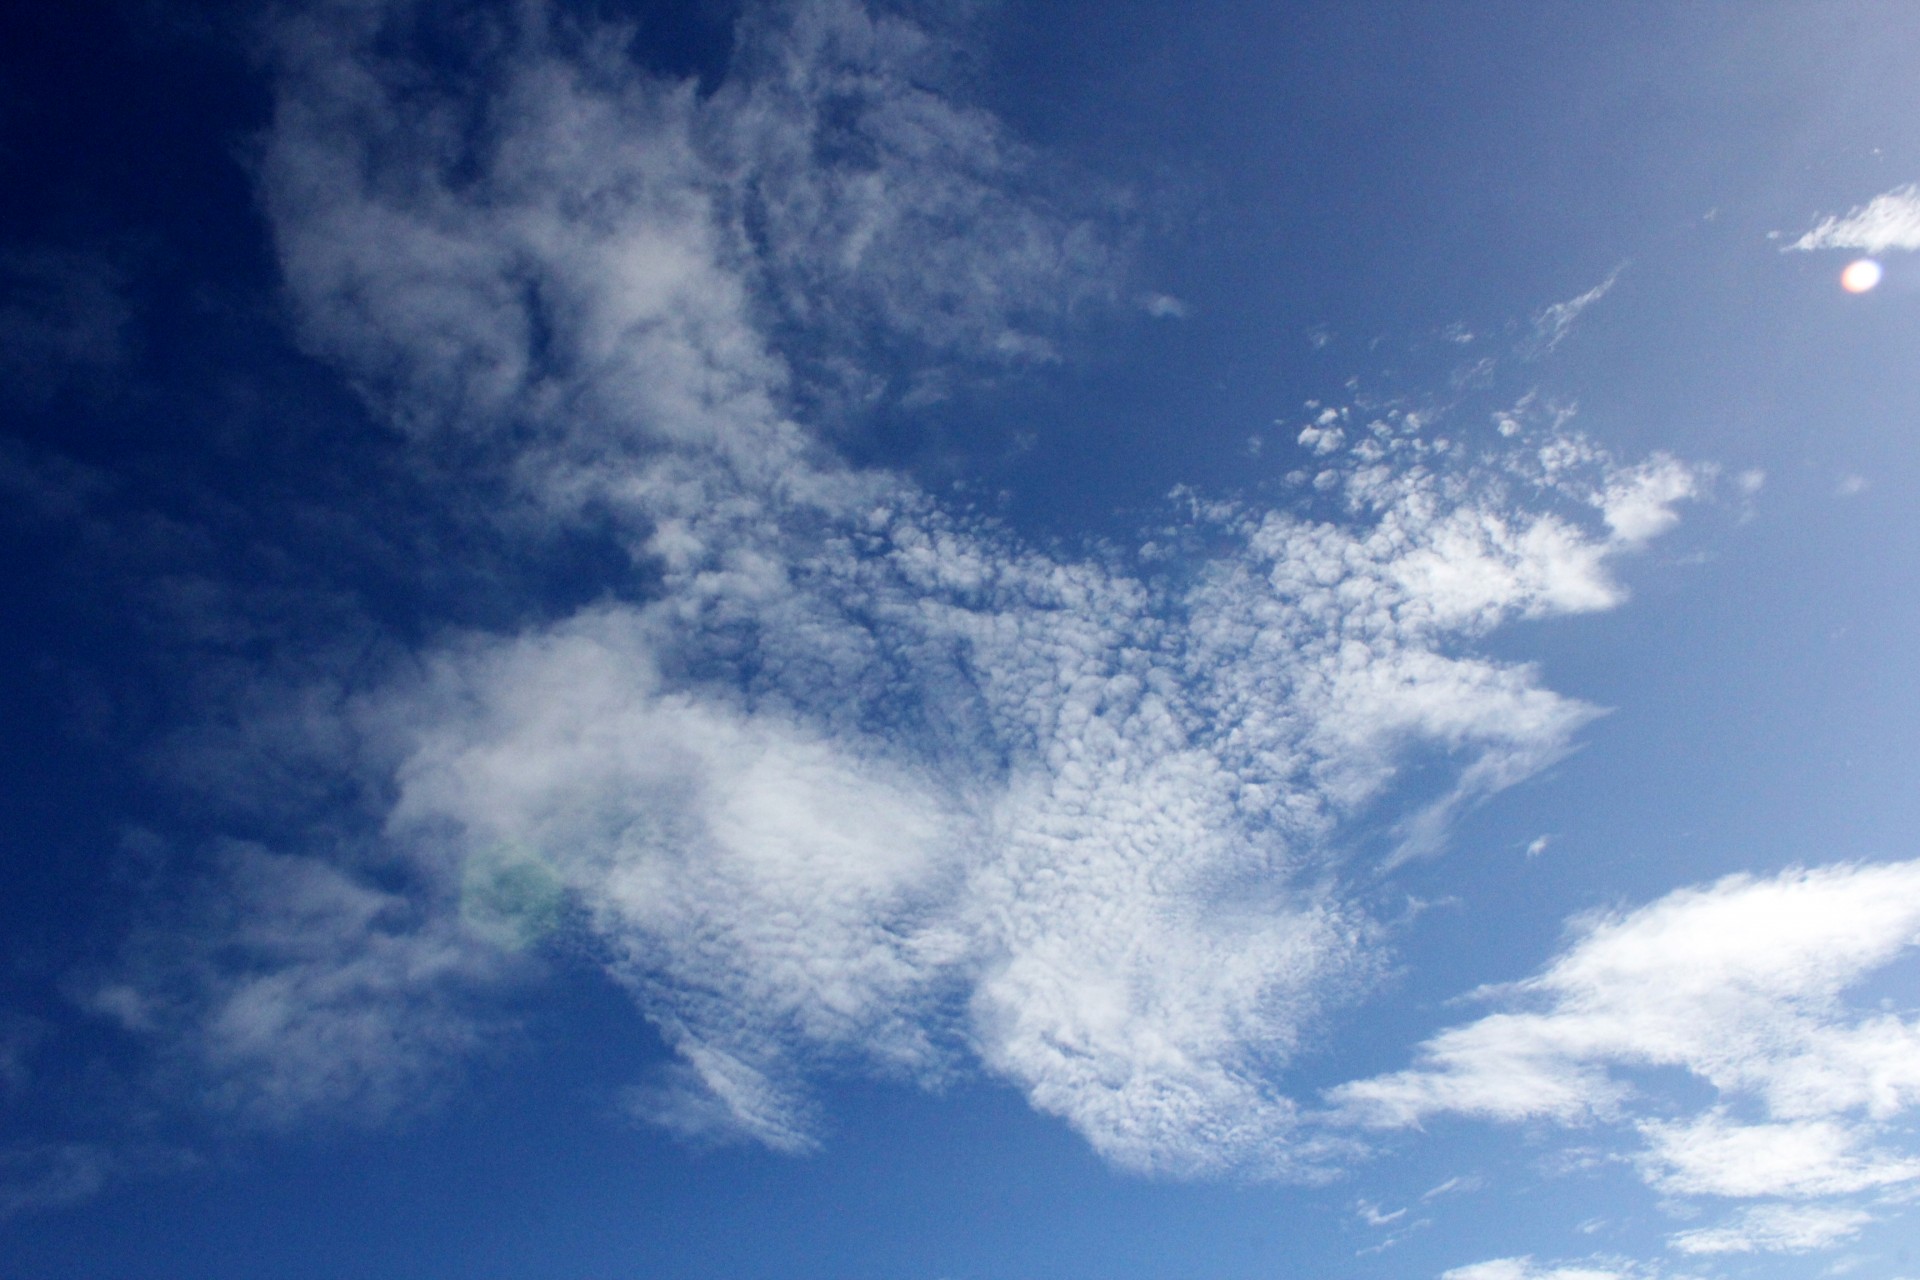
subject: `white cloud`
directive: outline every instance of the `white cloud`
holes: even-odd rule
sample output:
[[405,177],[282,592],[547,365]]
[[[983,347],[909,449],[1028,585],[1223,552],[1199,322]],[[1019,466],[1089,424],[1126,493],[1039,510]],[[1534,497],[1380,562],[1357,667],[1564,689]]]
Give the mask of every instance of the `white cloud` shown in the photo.
[[1575,297],[1546,307],[1535,316],[1534,331],[1529,350],[1536,357],[1552,353],[1569,335],[1583,313],[1606,296],[1617,282],[1622,268],[1617,268],[1603,282]]
[[1539,1264],[1530,1256],[1496,1259],[1451,1269],[1442,1274],[1441,1280],[1634,1280],[1652,1274],[1636,1264],[1619,1260],[1598,1260],[1589,1264]]
[[[806,1080],[822,1064],[927,1080],[983,1066],[1131,1169],[1302,1173],[1343,1140],[1309,1134],[1273,1081],[1325,1006],[1360,990],[1379,966],[1379,929],[1343,888],[1351,831],[1402,811],[1400,857],[1437,850],[1453,812],[1558,760],[1597,710],[1544,687],[1536,669],[1475,653],[1475,641],[1502,622],[1606,609],[1623,599],[1610,565],[1667,527],[1692,473],[1667,459],[1627,468],[1559,428],[1478,459],[1397,410],[1316,438],[1318,477],[1291,512],[1182,496],[1148,568],[1117,552],[1045,554],[893,475],[850,468],[796,421],[816,337],[879,329],[944,361],[1026,349],[1068,310],[1118,288],[1101,234],[1033,197],[1031,160],[983,115],[943,101],[911,74],[927,37],[843,2],[798,5],[746,34],[740,81],[705,99],[621,63],[612,43],[510,35],[497,98],[476,103],[374,53],[376,8],[327,9],[285,33],[282,93],[267,162],[267,204],[308,340],[423,440],[459,437],[549,522],[591,508],[611,521],[658,586],[517,632],[438,642],[412,669],[339,700],[390,809],[384,835],[422,887],[382,890],[319,861],[247,852],[227,868],[227,940],[98,995],[129,1026],[175,1036],[232,1107],[271,1117],[338,1102],[389,1109],[476,1039],[463,992],[512,972],[535,898],[457,902],[502,867],[555,880],[581,936],[680,1055],[680,1066],[627,1096],[634,1111],[684,1133],[739,1134],[794,1151],[815,1140]],[[1410,759],[1443,763],[1438,786],[1401,797]],[[476,105],[486,125],[476,141],[453,128]]]
[[1651,1185],[1673,1194],[1733,1197],[1803,1197],[1852,1193],[1920,1178],[1920,1162],[1865,1150],[1871,1135],[1860,1127],[1823,1119],[1770,1123],[1736,1123],[1717,1111],[1683,1123],[1645,1122],[1640,1129],[1649,1144],[1641,1162]]
[[1828,215],[1798,239],[1785,247],[1789,250],[1806,251],[1839,248],[1856,250],[1871,254],[1883,253],[1890,249],[1920,250],[1920,185],[1908,184],[1884,193],[1840,216]]
[[547,630],[449,650],[389,714],[415,735],[394,817],[397,836],[449,829],[464,846],[534,848],[576,891],[614,967],[683,1053],[720,1108],[654,1090],[645,1104],[673,1127],[730,1120],[780,1147],[805,1143],[803,1064],[822,1055],[919,1075],[945,1073],[974,1056],[1124,1165],[1170,1171],[1294,1167],[1302,1143],[1292,1104],[1266,1084],[1318,1009],[1369,972],[1373,926],[1324,887],[1339,829],[1390,790],[1405,751],[1438,744],[1462,762],[1446,806],[1514,782],[1558,756],[1592,710],[1540,688],[1532,671],[1440,650],[1507,617],[1596,608],[1616,598],[1603,571],[1611,535],[1496,508],[1496,481],[1340,464],[1352,503],[1375,514],[1344,525],[1215,505],[1193,517],[1224,548],[1181,586],[1021,549],[990,527],[944,514],[902,482],[848,477],[861,506],[822,518],[754,496],[755,522],[677,511],[669,589],[655,603],[598,608]]
[[1670,1244],[1680,1252],[1699,1255],[1771,1252],[1802,1253],[1828,1248],[1854,1237],[1873,1220],[1870,1214],[1857,1209],[1794,1205],[1762,1205],[1744,1210],[1724,1225],[1681,1232],[1670,1238]]
[[1667,457],[1660,457],[1617,475],[1607,487],[1602,502],[1602,513],[1616,543],[1628,547],[1638,547],[1668,531],[1679,521],[1676,504],[1697,496],[1699,480],[1694,471]]
[[1478,1192],[1484,1188],[1486,1182],[1478,1175],[1458,1175],[1448,1178],[1423,1193],[1421,1197],[1421,1201],[1429,1201],[1445,1196]]
[[[1406,1126],[1436,1113],[1457,1112],[1508,1121],[1538,1118],[1569,1124],[1626,1119],[1678,1105],[1640,1092],[1629,1072],[1636,1068],[1678,1066],[1712,1087],[1719,1101],[1684,1119],[1640,1118],[1638,1166],[1652,1187],[1676,1195],[1807,1198],[1838,1195],[1920,1181],[1920,1160],[1880,1144],[1899,1141],[1894,1121],[1920,1103],[1920,1022],[1848,1008],[1843,993],[1920,941],[1920,862],[1794,870],[1765,880],[1735,875],[1708,887],[1679,891],[1642,909],[1585,923],[1572,945],[1536,977],[1487,995],[1522,1006],[1444,1031],[1423,1044],[1413,1068],[1341,1086],[1330,1096],[1351,1118],[1376,1126]],[[1762,1119],[1739,1120],[1735,1108],[1758,1109]]]
[[1405,1218],[1407,1211],[1404,1207],[1393,1211],[1386,1211],[1376,1204],[1368,1200],[1362,1199],[1355,1204],[1355,1211],[1362,1221],[1373,1227],[1378,1227],[1391,1225]]

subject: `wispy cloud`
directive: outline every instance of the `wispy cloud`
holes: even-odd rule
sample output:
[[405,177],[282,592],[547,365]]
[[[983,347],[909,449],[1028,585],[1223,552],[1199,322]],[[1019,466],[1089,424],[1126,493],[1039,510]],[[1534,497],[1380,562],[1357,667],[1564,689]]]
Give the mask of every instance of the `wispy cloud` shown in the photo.
[[1855,1237],[1872,1220],[1871,1215],[1858,1209],[1795,1205],[1766,1205],[1745,1209],[1725,1225],[1679,1232],[1669,1240],[1674,1248],[1686,1254],[1718,1254],[1768,1252],[1801,1253],[1828,1248]]
[[[1015,365],[1055,359],[1061,319],[1091,305],[1118,302],[1122,254],[1090,180],[1072,184],[990,115],[938,92],[949,51],[931,29],[853,0],[816,0],[748,9],[735,61],[752,72],[729,80],[705,121],[720,150],[730,205],[754,253],[759,298],[776,300],[787,322],[782,355],[812,365],[872,352],[872,339],[912,341],[923,359],[930,351]],[[1154,315],[1181,314],[1178,301],[1156,294],[1147,304]],[[869,378],[883,371],[870,359],[862,362]]]
[[92,1143],[25,1143],[0,1147],[0,1222],[22,1213],[61,1207],[89,1199],[98,1193],[121,1162],[113,1151]]
[[84,390],[119,370],[130,356],[133,309],[125,295],[123,275],[104,254],[60,247],[0,250],[0,372],[5,374],[4,394],[39,401],[76,384]]
[[1908,184],[1884,193],[1842,215],[1830,215],[1822,219],[1811,229],[1784,248],[1789,251],[1808,251],[1826,249],[1852,249],[1871,254],[1883,253],[1890,249],[1920,250],[1920,185]]
[[1536,358],[1554,352],[1570,334],[1582,315],[1611,291],[1624,268],[1617,268],[1599,284],[1575,297],[1546,307],[1535,316],[1532,340],[1526,352]]
[[442,1092],[450,1068],[504,1022],[497,1006],[469,1002],[477,990],[497,987],[511,972],[510,956],[461,931],[433,905],[384,889],[318,857],[284,855],[237,843],[229,847],[181,912],[155,918],[129,944],[126,961],[113,976],[86,984],[83,1000],[93,1012],[165,1046],[160,1077],[220,1115],[250,1126],[282,1130],[317,1119],[379,1123],[416,1110]]
[[1594,1259],[1576,1263],[1539,1263],[1529,1256],[1496,1259],[1451,1269],[1442,1274],[1441,1280],[1650,1280],[1656,1273],[1631,1261],[1616,1259]]
[[[1682,890],[1640,910],[1585,923],[1574,943],[1538,976],[1487,996],[1521,1006],[1442,1032],[1423,1045],[1414,1068],[1342,1086],[1331,1097],[1357,1121],[1388,1127],[1409,1125],[1435,1113],[1456,1112],[1509,1121],[1536,1118],[1572,1124],[1633,1119],[1644,1145],[1635,1160],[1649,1185],[1675,1195],[1820,1198],[1906,1184],[1920,1178],[1920,1160],[1901,1151],[1898,1120],[1920,1102],[1920,1024],[1893,1013],[1849,1009],[1843,993],[1912,947],[1920,928],[1920,862],[1794,870],[1769,879],[1736,876],[1703,888]],[[1652,1117],[1676,1109],[1675,1099],[1642,1094],[1629,1072],[1649,1066],[1678,1066],[1712,1087],[1718,1101],[1682,1120]]]
[[1873,1150],[1874,1127],[1831,1120],[1799,1120],[1769,1123],[1733,1122],[1723,1111],[1716,1111],[1684,1123],[1647,1122],[1640,1127],[1649,1145],[1641,1163],[1649,1182],[1658,1189],[1683,1195],[1812,1197],[1852,1193],[1920,1179],[1920,1161]]

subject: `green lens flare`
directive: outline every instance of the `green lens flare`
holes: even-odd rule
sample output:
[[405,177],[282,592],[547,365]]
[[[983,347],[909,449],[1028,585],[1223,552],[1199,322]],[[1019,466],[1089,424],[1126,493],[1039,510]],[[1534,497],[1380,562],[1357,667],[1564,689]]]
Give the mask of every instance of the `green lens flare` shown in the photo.
[[474,933],[497,946],[516,951],[530,948],[558,927],[566,891],[559,877],[536,852],[497,845],[470,853],[463,872],[461,890],[461,914],[464,922]]

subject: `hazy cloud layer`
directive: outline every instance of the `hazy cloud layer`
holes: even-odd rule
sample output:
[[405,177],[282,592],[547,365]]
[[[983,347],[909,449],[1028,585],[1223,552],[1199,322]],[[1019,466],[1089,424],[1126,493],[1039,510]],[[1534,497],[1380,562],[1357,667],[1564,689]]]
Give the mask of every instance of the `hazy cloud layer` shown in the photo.
[[132,309],[124,295],[120,271],[103,255],[51,247],[0,250],[0,373],[5,377],[4,395],[39,402],[70,386],[86,390],[106,381],[128,359]]
[[510,956],[474,936],[427,894],[424,901],[374,887],[351,871],[314,856],[292,856],[237,843],[226,849],[184,912],[157,920],[131,943],[124,973],[91,986],[85,998],[93,1010],[135,1034],[158,1037],[167,1048],[160,1069],[181,1091],[216,1113],[249,1126],[280,1129],[320,1116],[376,1122],[417,1110],[442,1092],[449,1067],[477,1047],[485,1030],[503,1023],[490,1007],[512,968]]

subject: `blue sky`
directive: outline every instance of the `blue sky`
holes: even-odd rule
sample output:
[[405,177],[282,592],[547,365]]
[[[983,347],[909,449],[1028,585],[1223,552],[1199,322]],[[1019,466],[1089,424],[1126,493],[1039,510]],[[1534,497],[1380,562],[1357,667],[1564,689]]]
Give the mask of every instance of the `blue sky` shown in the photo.
[[1909,74],[1920,33],[1900,6],[954,4],[327,0],[269,6],[112,4],[9,15],[0,42],[0,537],[5,538],[0,835],[0,1269],[10,1276],[1358,1277],[1547,1280],[1919,1275],[1920,937],[1914,591],[1920,156]]

